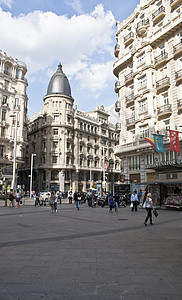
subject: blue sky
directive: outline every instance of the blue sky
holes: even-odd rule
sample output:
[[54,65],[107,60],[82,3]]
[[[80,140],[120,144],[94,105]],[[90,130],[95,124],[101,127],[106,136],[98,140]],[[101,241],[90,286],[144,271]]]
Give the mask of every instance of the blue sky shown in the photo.
[[0,49],[4,51],[9,55],[15,57],[27,64],[28,71],[26,76],[29,84],[27,91],[29,102],[29,115],[38,112],[43,106],[43,98],[46,94],[48,85],[50,78],[57,69],[57,65],[61,62],[63,67],[63,71],[70,81],[72,96],[75,100],[75,105],[81,110],[85,111],[94,110],[97,104],[102,104],[106,107],[112,105],[117,99],[117,95],[114,91],[114,86],[116,79],[112,71],[112,66],[115,61],[114,52],[116,27],[115,24],[117,20],[121,22],[131,14],[139,3],[139,0],[105,0],[103,1],[91,0],[0,0]]

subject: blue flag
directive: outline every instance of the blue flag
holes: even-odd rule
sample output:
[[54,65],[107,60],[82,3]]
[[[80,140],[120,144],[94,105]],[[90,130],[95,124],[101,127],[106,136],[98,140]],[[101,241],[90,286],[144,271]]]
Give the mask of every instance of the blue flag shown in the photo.
[[164,151],[163,136],[165,135],[157,134],[153,134],[155,146],[156,148],[156,152],[164,152]]

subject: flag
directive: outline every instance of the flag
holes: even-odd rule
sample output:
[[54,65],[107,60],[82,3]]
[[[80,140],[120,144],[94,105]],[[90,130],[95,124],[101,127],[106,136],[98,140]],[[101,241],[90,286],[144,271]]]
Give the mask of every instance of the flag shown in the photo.
[[164,151],[163,136],[165,135],[157,134],[153,134],[154,138],[155,148],[156,148],[156,152],[164,152]]
[[144,137],[144,139],[148,142],[155,148],[155,146],[154,139],[152,138],[148,138]]
[[176,152],[181,152],[180,147],[179,138],[178,133],[179,133],[178,131],[170,130],[169,129],[170,135],[170,150]]

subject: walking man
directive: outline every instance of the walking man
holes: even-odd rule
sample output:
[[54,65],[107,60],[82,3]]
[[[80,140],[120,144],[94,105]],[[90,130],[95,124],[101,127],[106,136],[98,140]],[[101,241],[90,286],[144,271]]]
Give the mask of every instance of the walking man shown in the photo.
[[138,198],[137,192],[135,189],[133,193],[131,196],[131,203],[133,203],[132,212],[134,211],[135,208],[135,212],[137,212]]

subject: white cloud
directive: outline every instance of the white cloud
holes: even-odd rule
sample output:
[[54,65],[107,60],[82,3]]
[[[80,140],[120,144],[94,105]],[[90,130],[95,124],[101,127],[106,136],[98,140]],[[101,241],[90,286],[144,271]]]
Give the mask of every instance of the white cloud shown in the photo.
[[0,6],[2,4],[10,8],[12,7],[13,0],[0,0]]
[[78,13],[80,14],[84,13],[82,5],[80,0],[65,0],[65,3]]
[[[110,76],[112,76],[112,62],[110,61],[113,54],[113,47],[114,27],[115,21],[111,12],[105,12],[103,7],[100,3],[91,14],[84,14],[77,16],[68,17],[64,15],[59,16],[54,13],[50,12],[35,11],[26,15],[21,15],[17,17],[13,17],[10,12],[3,12],[0,7],[0,37],[2,50],[26,63],[28,67],[28,76],[35,75],[41,71],[50,74],[53,64],[61,62],[63,66],[63,70],[68,77],[77,79],[80,83],[80,87],[89,89],[92,91],[96,91],[105,87]],[[109,61],[103,57],[107,56]]]
[[111,78],[113,61],[109,61],[105,64],[97,63],[98,64],[87,65],[87,67],[83,69],[76,73],[76,78],[80,83],[80,89],[89,89],[93,92],[100,90],[107,87],[107,82],[110,81]]

